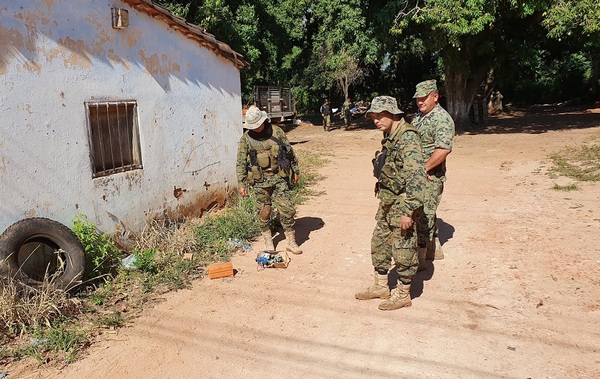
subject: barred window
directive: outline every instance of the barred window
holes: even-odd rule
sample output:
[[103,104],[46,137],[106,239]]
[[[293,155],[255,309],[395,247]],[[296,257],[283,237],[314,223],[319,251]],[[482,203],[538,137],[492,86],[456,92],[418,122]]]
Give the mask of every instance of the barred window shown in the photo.
[[99,177],[142,168],[137,117],[137,103],[133,101],[119,101],[117,102],[106,102],[86,103],[92,164],[93,170],[93,177]]

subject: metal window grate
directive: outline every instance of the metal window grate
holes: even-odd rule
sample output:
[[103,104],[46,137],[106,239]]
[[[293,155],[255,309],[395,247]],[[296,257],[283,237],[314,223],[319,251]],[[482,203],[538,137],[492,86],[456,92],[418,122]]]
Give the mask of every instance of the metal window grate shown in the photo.
[[142,168],[137,117],[137,103],[133,101],[119,101],[117,102],[108,102],[86,103],[90,144],[93,173],[93,177],[99,177]]

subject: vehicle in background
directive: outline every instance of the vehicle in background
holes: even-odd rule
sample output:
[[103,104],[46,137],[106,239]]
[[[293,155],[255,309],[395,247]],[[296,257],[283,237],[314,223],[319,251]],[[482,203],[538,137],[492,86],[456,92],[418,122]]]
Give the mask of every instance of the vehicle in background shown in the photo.
[[261,86],[254,86],[254,104],[262,110],[266,112],[272,123],[281,123],[294,122],[296,114],[295,109],[295,105],[292,99],[291,89],[286,87],[261,85]]

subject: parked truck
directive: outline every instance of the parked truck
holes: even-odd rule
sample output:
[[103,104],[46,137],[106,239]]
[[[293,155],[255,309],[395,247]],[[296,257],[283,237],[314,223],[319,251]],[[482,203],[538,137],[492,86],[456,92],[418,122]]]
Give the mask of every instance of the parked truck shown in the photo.
[[292,97],[290,88],[279,86],[274,86],[262,85],[254,87],[254,102],[257,107],[266,112],[272,122],[277,123],[294,122],[296,113],[295,106]]

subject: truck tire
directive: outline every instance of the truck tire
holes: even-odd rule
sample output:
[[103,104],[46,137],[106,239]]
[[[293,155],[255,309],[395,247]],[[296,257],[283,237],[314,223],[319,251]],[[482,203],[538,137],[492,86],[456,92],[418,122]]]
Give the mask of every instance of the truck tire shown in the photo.
[[83,247],[77,236],[66,226],[58,222],[44,218],[29,218],[18,221],[6,229],[0,237],[0,275],[9,277],[31,286],[39,286],[44,283],[46,277],[52,278],[47,282],[59,289],[69,290],[80,285],[85,267],[85,255]]

